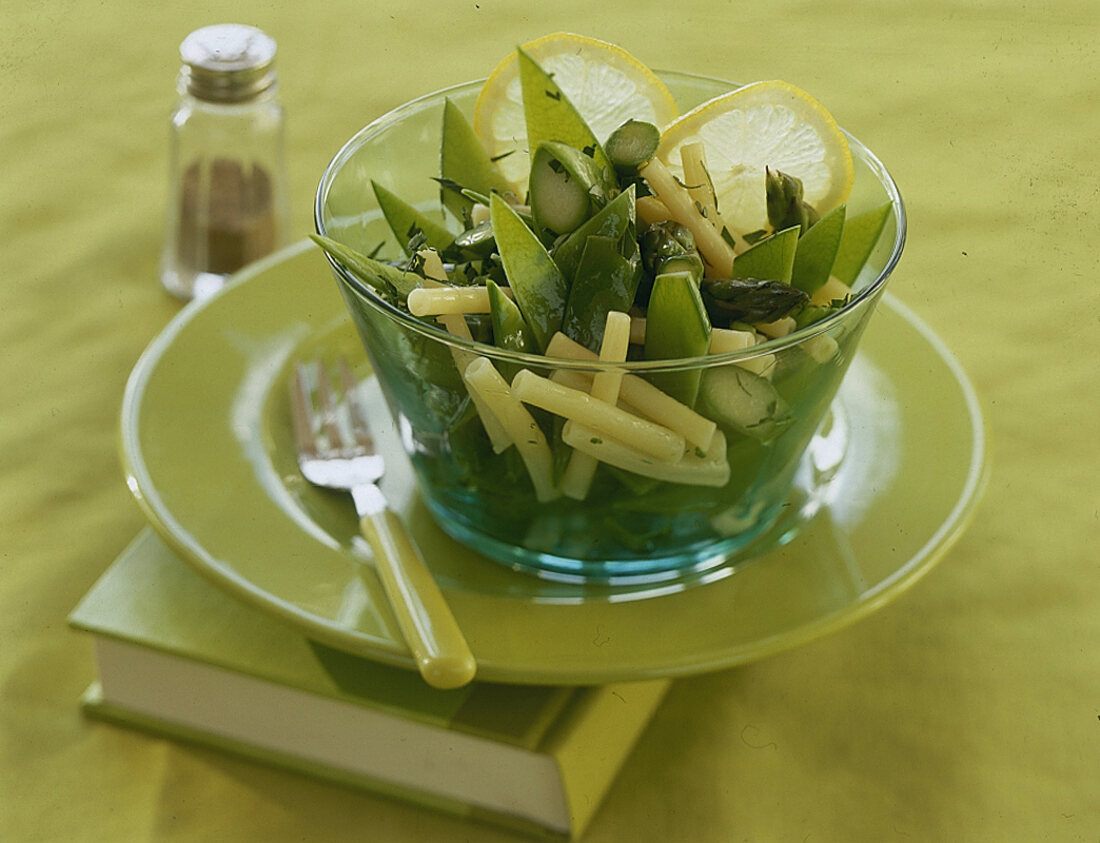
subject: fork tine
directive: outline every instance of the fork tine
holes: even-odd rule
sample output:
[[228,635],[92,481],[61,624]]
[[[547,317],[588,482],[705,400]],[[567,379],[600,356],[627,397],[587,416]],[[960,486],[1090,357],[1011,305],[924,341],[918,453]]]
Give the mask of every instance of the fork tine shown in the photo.
[[342,451],[345,447],[345,439],[338,422],[337,405],[323,361],[316,360],[317,393],[320,406],[319,411],[321,424],[327,438],[329,450]]
[[299,362],[295,368],[294,376],[291,380],[290,397],[292,420],[298,452],[303,454],[316,455],[317,450],[311,417],[311,404],[310,393],[304,365]]
[[343,387],[346,402],[348,407],[351,432],[356,442],[359,446],[373,450],[374,446],[373,439],[369,431],[368,420],[357,389],[357,384],[346,358],[341,356],[338,361],[338,368]]

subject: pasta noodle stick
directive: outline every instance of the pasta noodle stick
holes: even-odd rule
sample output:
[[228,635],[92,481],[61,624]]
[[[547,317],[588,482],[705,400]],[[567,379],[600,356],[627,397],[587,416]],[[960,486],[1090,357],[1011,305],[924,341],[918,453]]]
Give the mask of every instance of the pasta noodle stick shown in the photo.
[[472,394],[476,393],[485,406],[489,407],[515,445],[527,469],[535,489],[537,499],[541,502],[552,500],[560,495],[553,483],[553,457],[545,436],[535,420],[514,395],[506,382],[489,359],[479,356],[468,366],[465,374],[466,382]]
[[702,141],[682,145],[680,150],[681,162],[688,193],[701,211],[702,215],[712,223],[720,234],[723,227],[718,211],[713,184],[706,166],[705,157],[705,146]]
[[656,223],[671,220],[672,215],[667,206],[661,200],[654,196],[644,196],[637,199],[635,203],[636,217],[647,225],[652,225]]
[[708,353],[715,354],[743,350],[756,344],[756,337],[753,332],[732,329],[712,328],[710,345]]
[[[433,250],[427,249],[417,253],[423,259],[423,269],[425,273],[425,284],[427,289],[443,289],[449,286],[446,272],[438,253]],[[472,335],[462,314],[448,313],[439,315],[439,321],[449,333],[472,341]],[[465,368],[476,356],[473,352],[452,348],[452,352],[460,373],[464,372]]]
[[[501,453],[511,445],[512,441],[505,431],[500,421],[473,391],[468,390],[495,453]],[[430,289],[444,288],[448,279],[446,272],[438,253],[430,248],[417,253],[423,260],[426,287]],[[440,322],[449,333],[472,341],[472,336],[463,314],[443,314],[438,317]],[[468,367],[478,356],[472,352],[462,349],[451,347],[452,356],[459,373],[465,383],[465,372]]]
[[656,156],[639,170],[659,198],[668,208],[673,218],[690,230],[695,240],[695,244],[705,264],[705,274],[709,277],[731,278],[735,250],[722,237],[712,223],[699,213],[686,189],[681,186],[663,163]]
[[827,305],[834,300],[839,299],[847,299],[852,293],[852,288],[834,276],[831,275],[823,285],[811,296],[810,303],[817,305]]
[[656,423],[646,420],[592,397],[588,393],[557,384],[524,368],[515,375],[512,384],[512,393],[522,401],[568,419],[574,419],[601,434],[612,436],[644,453],[648,458],[663,462],[677,462],[682,456],[687,443],[682,435]]
[[[715,422],[702,416],[686,405],[665,393],[640,376],[625,374],[620,389],[620,400],[638,413],[655,422],[679,433],[690,443],[705,450],[709,448],[717,427]],[[586,361],[594,361],[598,359],[595,353],[559,332],[553,336],[546,350],[547,356]],[[578,377],[591,380],[591,374],[560,369],[554,376],[562,376],[564,382],[568,375],[568,385],[576,387]]]
[[471,313],[490,313],[489,296],[487,288],[482,286],[460,287],[441,286],[434,288],[419,288],[411,291],[407,298],[408,311],[415,316],[435,316]]
[[[610,310],[606,316],[605,327],[599,357],[600,362],[617,363],[625,361],[629,344],[631,318],[626,313]],[[586,498],[599,461],[589,453],[573,450],[561,480],[561,491],[567,496],[580,501]],[[606,402],[613,407],[617,405],[623,374],[620,370],[603,370],[594,374],[590,393],[594,399]]]
[[653,461],[636,449],[610,436],[604,435],[570,419],[563,427],[562,434],[563,441],[578,451],[586,453],[602,461],[626,471],[659,480],[682,484],[721,487],[729,481],[730,467],[726,457],[726,442],[724,434],[720,431],[716,432],[710,448],[701,456],[693,452],[686,453],[680,461],[673,463],[662,463]]
[[[753,332],[728,329],[712,329],[711,344],[708,353],[713,354],[719,354],[731,351],[743,350],[757,344],[757,335]],[[734,362],[734,364],[763,377],[770,377],[770,373],[776,363],[775,354],[766,354]]]
[[550,380],[556,383],[581,391],[586,391],[590,392],[593,379],[593,373],[561,369],[555,371],[550,374]]

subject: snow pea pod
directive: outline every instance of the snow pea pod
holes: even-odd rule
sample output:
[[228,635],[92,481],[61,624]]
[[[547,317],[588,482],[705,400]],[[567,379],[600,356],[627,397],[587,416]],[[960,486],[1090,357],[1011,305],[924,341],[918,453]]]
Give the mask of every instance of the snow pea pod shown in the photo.
[[483,260],[489,257],[496,249],[496,243],[492,226],[489,220],[457,234],[452,245],[465,260]]
[[570,233],[586,221],[601,207],[605,205],[612,186],[607,181],[605,171],[601,170],[591,157],[565,144],[554,141],[542,141],[533,153],[529,183],[530,202],[533,216],[540,230],[547,229],[555,235]]
[[573,280],[589,237],[594,236],[605,237],[620,240],[628,233],[632,243],[634,239],[635,215],[635,188],[631,185],[574,231],[553,249],[553,259],[567,280]]
[[372,181],[371,185],[379,206],[392,232],[406,255],[411,255],[414,249],[409,245],[418,231],[424,235],[424,244],[442,253],[449,249],[455,236],[439,221],[423,213],[377,182]]
[[500,258],[517,304],[532,331],[540,351],[544,350],[551,337],[561,328],[568,292],[568,282],[536,235],[510,206],[494,193],[490,199],[491,222],[496,238]]
[[521,48],[517,48],[517,54],[527,137],[530,148],[535,149],[539,143],[545,140],[561,141],[576,149],[591,155],[596,164],[609,175],[613,170],[612,164],[588,124],[554,80],[553,75],[541,68],[535,60]]
[[[645,358],[651,360],[698,357],[706,354],[710,344],[711,324],[701,298],[699,288],[688,271],[660,275],[655,279],[648,309],[644,353]],[[663,391],[690,407],[694,405],[698,393],[702,368],[696,367],[677,371],[655,372],[650,375],[651,382]]]
[[620,246],[616,238],[591,236],[587,241],[571,286],[562,326],[565,335],[593,350],[599,350],[608,312],[613,311],[628,312],[635,297],[640,277],[637,264],[620,255]]
[[484,148],[462,110],[449,97],[444,104],[440,166],[443,204],[460,220],[466,220],[475,201],[461,189],[487,194],[495,191],[507,194],[513,189]]
[[828,279],[838,251],[845,223],[846,206],[841,204],[824,216],[799,238],[792,268],[791,285],[813,295]]
[[537,353],[535,339],[518,306],[505,294],[500,286],[488,278],[486,285],[489,295],[490,312],[493,331],[493,343],[498,347],[511,350],[529,353]]

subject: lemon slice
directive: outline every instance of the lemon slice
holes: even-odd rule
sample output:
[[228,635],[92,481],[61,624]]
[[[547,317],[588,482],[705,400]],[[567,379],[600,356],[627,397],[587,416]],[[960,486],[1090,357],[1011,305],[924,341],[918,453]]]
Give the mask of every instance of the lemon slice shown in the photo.
[[[522,48],[542,69],[553,75],[554,81],[588,124],[599,141],[604,142],[613,130],[629,119],[641,120],[662,127],[676,118],[678,110],[672,95],[662,81],[642,63],[618,46],[594,39],[569,33],[555,33],[525,44]],[[498,160],[498,166],[512,185],[525,185],[530,166],[518,61],[514,52],[498,65],[486,82],[476,102],[473,122],[474,130],[492,157],[507,156]]]
[[664,130],[657,155],[679,179],[683,177],[679,150],[687,143],[703,142],[708,172],[714,185],[720,218],[730,228],[741,235],[766,227],[765,168],[782,171],[803,181],[804,199],[823,216],[848,198],[853,180],[853,163],[847,140],[828,111],[803,90],[780,80],[753,83],[713,99],[683,115]]

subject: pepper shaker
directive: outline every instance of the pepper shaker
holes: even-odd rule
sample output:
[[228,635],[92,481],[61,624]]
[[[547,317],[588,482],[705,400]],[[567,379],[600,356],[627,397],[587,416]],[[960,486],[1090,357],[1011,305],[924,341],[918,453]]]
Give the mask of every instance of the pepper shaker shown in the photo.
[[177,83],[178,100],[171,116],[170,182],[165,243],[160,280],[168,291],[184,300],[202,298],[221,288],[230,274],[284,244],[289,225],[284,146],[284,117],[274,63],[276,43],[256,27],[233,24],[207,26],[188,35],[179,46],[182,64]]

